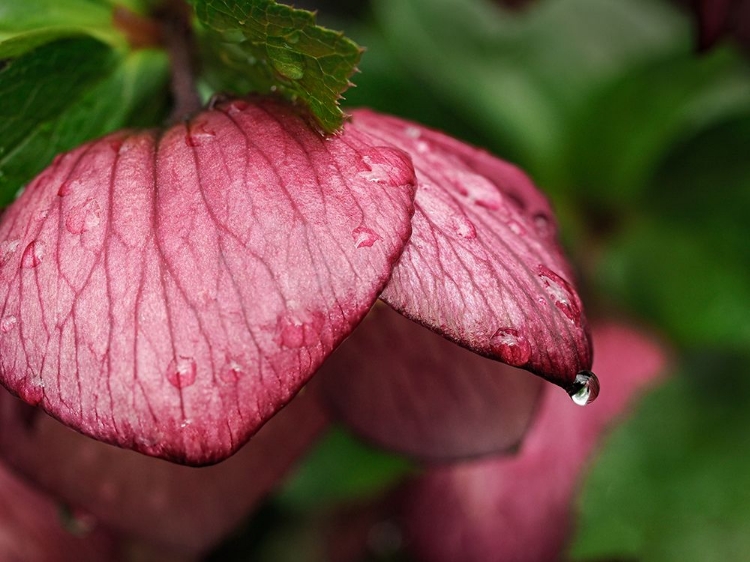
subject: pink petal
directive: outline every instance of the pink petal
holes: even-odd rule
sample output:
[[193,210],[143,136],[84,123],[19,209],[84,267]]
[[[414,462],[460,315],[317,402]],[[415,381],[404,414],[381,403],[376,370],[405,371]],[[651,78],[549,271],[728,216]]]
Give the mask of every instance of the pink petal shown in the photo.
[[117,540],[104,529],[96,528],[82,536],[76,535],[65,529],[61,519],[60,506],[44,495],[23,482],[4,467],[0,465],[0,559],[4,562],[78,562],[84,560],[88,562],[109,562],[117,560]]
[[321,137],[288,105],[270,100],[250,102],[239,100],[222,104],[164,132],[120,132],[86,145],[58,159],[34,181],[5,214],[0,225],[0,367],[3,383],[30,404],[37,404],[69,426],[104,441],[183,463],[202,464],[226,458],[299,390],[323,360],[359,322],[382,289],[410,233],[414,176],[408,156],[356,130],[334,138]]
[[607,390],[597,402],[585,408],[572,407],[567,397],[551,392],[544,394],[539,414],[516,456],[491,459],[432,470],[413,486],[406,504],[407,539],[420,560],[462,562],[534,562],[558,559],[570,533],[571,505],[579,475],[606,426],[623,411],[631,398],[665,368],[665,356],[660,346],[635,330],[616,324],[605,324],[594,330],[594,340],[597,347],[596,369],[603,377]]
[[71,430],[37,409],[33,409],[3,391],[0,396],[0,455],[10,464],[66,503],[82,509],[98,520],[131,536],[180,552],[201,553],[212,547],[230,532],[274,486],[299,456],[303,454],[327,423],[319,404],[311,393],[300,395],[272,419],[233,457],[217,465],[199,468],[176,465],[101,443]]
[[[581,303],[572,285],[571,271],[557,244],[555,222],[546,199],[519,169],[490,155],[444,135],[396,118],[358,110],[347,130],[364,130],[411,153],[419,182],[413,221],[413,234],[381,298],[404,315],[479,353],[534,372],[572,391],[577,372],[591,368],[591,348]],[[530,353],[519,353],[519,346],[507,344],[512,339],[528,342]]]
[[[358,329],[327,361],[319,372],[321,386],[327,401],[342,420],[364,437],[384,447],[427,460],[440,460],[480,455],[510,448],[519,442],[530,421],[544,382],[519,370],[487,359],[465,350],[383,306],[376,306]],[[515,342],[521,353],[526,352],[521,342]]]

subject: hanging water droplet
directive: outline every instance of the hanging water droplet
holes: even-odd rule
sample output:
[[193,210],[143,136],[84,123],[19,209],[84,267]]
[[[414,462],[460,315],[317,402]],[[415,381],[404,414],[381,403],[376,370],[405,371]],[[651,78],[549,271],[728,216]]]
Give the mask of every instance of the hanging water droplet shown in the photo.
[[598,396],[600,388],[599,382],[597,376],[591,371],[584,370],[579,372],[572,387],[567,392],[575,404],[582,406],[592,403]]
[[40,264],[44,256],[45,248],[44,243],[35,240],[28,244],[24,252],[21,261],[22,268],[34,268]]
[[172,385],[179,389],[187,387],[193,384],[196,379],[197,370],[195,360],[191,357],[186,357],[180,356],[170,362],[167,373],[167,379]]

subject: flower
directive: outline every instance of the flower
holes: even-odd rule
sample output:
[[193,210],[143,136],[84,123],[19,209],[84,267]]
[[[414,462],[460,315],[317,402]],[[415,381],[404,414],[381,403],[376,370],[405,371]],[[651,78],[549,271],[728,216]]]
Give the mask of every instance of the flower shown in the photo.
[[489,562],[496,561],[531,562],[561,559],[573,528],[573,502],[583,470],[606,431],[636,395],[655,382],[665,369],[667,356],[662,344],[639,330],[620,322],[607,321],[596,324],[592,333],[598,352],[595,367],[606,374],[607,393],[586,412],[574,409],[546,388],[537,415],[517,453],[429,469],[405,491],[403,515],[406,542],[419,560],[462,562]]
[[[232,455],[305,385],[335,348],[350,334],[379,297],[409,318],[478,353],[530,370],[574,393],[588,392],[591,349],[582,305],[571,284],[572,275],[558,247],[550,206],[522,172],[482,151],[400,119],[359,110],[340,135],[320,137],[293,106],[271,99],[228,100],[166,131],[120,131],[58,157],[7,210],[0,224],[0,372],[4,384],[28,403],[39,406],[70,427],[102,441],[185,464],[211,464]],[[491,447],[508,445],[505,437]],[[519,408],[526,421],[529,409]]]

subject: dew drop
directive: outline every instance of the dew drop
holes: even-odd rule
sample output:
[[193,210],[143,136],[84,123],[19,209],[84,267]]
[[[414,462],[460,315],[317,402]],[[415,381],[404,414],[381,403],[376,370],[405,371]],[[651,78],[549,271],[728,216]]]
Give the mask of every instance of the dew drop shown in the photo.
[[461,238],[468,239],[475,239],[477,235],[475,226],[465,215],[457,214],[451,218],[452,227],[456,235]]
[[531,346],[527,339],[515,329],[511,328],[500,328],[494,333],[490,339],[490,344],[492,349],[501,359],[505,363],[512,366],[518,366],[525,365],[531,357]]
[[69,533],[77,537],[84,537],[93,531],[96,526],[96,520],[93,515],[83,510],[71,508],[70,506],[64,504],[59,507],[59,518],[61,526]]
[[546,215],[542,213],[538,213],[532,218],[537,234],[541,237],[546,238],[551,237],[554,233],[553,223],[550,218]]
[[63,197],[69,195],[74,189],[80,185],[80,181],[76,180],[70,181],[64,181],[60,186],[58,192],[58,196]]
[[43,242],[35,240],[28,244],[24,251],[21,261],[22,268],[34,268],[40,264],[44,256],[45,247]]
[[211,142],[215,139],[216,133],[204,123],[200,123],[198,124],[193,124],[185,138],[186,144],[191,147],[196,147],[205,145]]
[[17,324],[17,319],[14,315],[4,316],[0,322],[0,332],[7,333],[11,331]]
[[20,240],[16,239],[11,240],[3,240],[0,244],[0,266],[5,266],[15,254],[20,243]]
[[230,43],[238,44],[243,42],[247,39],[242,30],[235,28],[224,30],[221,34],[222,38],[225,42]]
[[507,223],[508,228],[517,236],[525,236],[527,232],[525,227],[517,221],[511,219]]
[[545,266],[539,265],[539,276],[546,291],[553,301],[555,305],[565,316],[576,324],[580,323],[580,318],[581,314],[579,305],[568,282]]
[[304,77],[304,60],[302,55],[290,49],[281,47],[273,47],[269,46],[268,50],[273,67],[283,76],[292,80],[298,80]]
[[274,341],[279,345],[286,348],[295,349],[314,345],[320,342],[321,333],[325,325],[325,316],[319,312],[305,314],[305,322],[295,315],[291,315],[286,317],[280,317],[277,323]]
[[575,382],[568,392],[569,395],[575,404],[582,406],[592,403],[598,396],[600,389],[600,385],[597,376],[591,371],[584,370],[579,372],[576,376]]
[[404,162],[402,152],[385,147],[378,147],[362,151],[362,162],[365,167],[365,171],[359,173],[359,176],[371,182],[386,185],[392,187],[397,187],[412,184],[414,181],[413,170],[410,164]]
[[197,371],[195,360],[191,357],[180,356],[170,362],[167,374],[167,378],[170,383],[177,388],[185,388],[195,383]]
[[382,238],[372,230],[361,226],[354,229],[352,233],[355,243],[355,248],[370,247],[377,241]]
[[414,126],[407,126],[404,130],[404,134],[409,137],[413,139],[419,139],[421,135],[421,131],[418,127]]
[[454,184],[458,192],[468,199],[468,203],[476,205],[491,210],[499,210],[504,204],[503,196],[494,184],[484,177],[475,173],[460,170],[456,170],[449,173],[449,178]]
[[299,42],[300,36],[300,32],[296,30],[291,33],[285,37],[286,41],[291,44],[295,44]]
[[66,229],[73,234],[81,234],[91,230],[100,224],[102,212],[100,207],[96,200],[90,199],[84,203],[71,209],[66,220]]
[[230,360],[225,363],[220,372],[220,377],[222,381],[232,384],[241,379],[244,374],[244,368],[241,364],[234,360]]
[[228,114],[233,115],[240,113],[247,109],[250,105],[246,100],[237,99],[232,101],[226,106],[226,110]]

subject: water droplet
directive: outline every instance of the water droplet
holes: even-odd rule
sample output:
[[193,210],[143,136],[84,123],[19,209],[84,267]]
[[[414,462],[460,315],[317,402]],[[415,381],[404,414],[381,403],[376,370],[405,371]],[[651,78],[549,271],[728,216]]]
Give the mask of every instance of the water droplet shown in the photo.
[[33,268],[39,265],[44,257],[45,249],[44,243],[35,240],[28,244],[24,251],[21,261],[22,268]]
[[191,147],[201,146],[211,142],[215,139],[216,133],[205,123],[193,123],[190,127],[188,133],[185,138],[186,144]]
[[76,180],[71,181],[64,181],[60,186],[58,192],[58,196],[62,197],[66,196],[71,193],[71,191],[80,185],[80,181]]
[[279,319],[276,328],[276,333],[274,340],[277,344],[283,347],[295,349],[307,346],[311,346],[319,343],[321,334],[325,324],[325,317],[321,312],[316,312],[311,315],[308,314],[309,319],[303,321],[294,316],[283,317]]
[[430,146],[427,142],[423,141],[418,141],[416,144],[416,148],[417,152],[421,154],[425,154],[429,152],[430,150]]
[[499,328],[490,339],[490,344],[493,350],[501,359],[505,363],[512,366],[521,366],[526,364],[531,357],[532,350],[529,342],[518,330],[511,328]]
[[365,171],[359,173],[360,176],[371,182],[385,185],[393,187],[397,187],[413,184],[415,180],[413,169],[410,163],[404,161],[403,152],[386,147],[378,147],[362,151],[362,161],[365,167]]
[[234,115],[242,112],[248,108],[250,104],[246,100],[236,99],[230,102],[226,107],[226,112],[231,115]]
[[80,509],[76,509],[64,504],[60,506],[58,513],[61,526],[69,533],[75,536],[80,537],[86,536],[93,531],[96,526],[96,519],[92,514]]
[[177,388],[185,388],[195,383],[197,372],[195,360],[191,357],[180,356],[170,362],[168,369],[167,376],[168,381]]
[[47,209],[40,211],[39,212],[37,215],[37,220],[43,221],[43,220],[47,218],[49,214],[49,210]]
[[17,324],[17,319],[14,315],[4,316],[0,322],[0,331],[3,333],[7,333],[11,331]]
[[244,374],[244,369],[241,364],[234,360],[230,360],[225,363],[220,372],[220,377],[222,381],[232,384],[237,382]]
[[4,266],[8,263],[15,253],[21,241],[17,239],[11,240],[3,240],[0,244],[0,266]]
[[527,232],[525,227],[517,221],[512,219],[507,222],[508,227],[516,236],[525,236]]
[[577,324],[580,322],[581,313],[579,304],[568,282],[545,266],[539,265],[539,276],[546,291],[553,301],[556,307],[569,319]]
[[278,73],[287,78],[293,80],[298,80],[304,77],[304,59],[302,55],[288,48],[272,46],[267,46],[270,57],[271,63]]
[[458,192],[468,199],[468,203],[492,210],[499,210],[504,204],[503,197],[495,185],[486,178],[478,174],[461,170],[453,170],[448,173],[448,178],[455,186]]
[[592,403],[598,396],[600,389],[600,385],[597,376],[591,371],[584,370],[579,372],[572,387],[567,392],[575,404],[582,406]]
[[225,30],[221,33],[223,41],[229,43],[233,43],[238,44],[243,42],[247,40],[242,30],[236,28],[232,29]]
[[409,137],[413,139],[418,139],[421,135],[421,131],[418,127],[414,126],[407,126],[404,130],[404,134]]
[[100,225],[102,212],[100,207],[96,200],[90,199],[84,203],[71,209],[66,220],[66,229],[73,234],[81,234],[90,230]]
[[189,427],[193,423],[191,419],[184,419],[180,424],[180,428],[183,429],[185,429]]
[[369,228],[360,226],[351,231],[355,241],[355,248],[370,247],[377,241],[381,239],[381,237]]
[[464,214],[455,214],[451,219],[451,224],[454,231],[457,236],[466,239],[475,239],[477,235],[475,226]]
[[287,42],[291,44],[295,44],[299,42],[300,36],[300,32],[296,30],[287,35],[286,38],[285,38]]
[[533,216],[533,221],[537,234],[541,237],[546,238],[551,237],[554,233],[554,229],[552,220],[546,215],[542,213],[538,213]]

